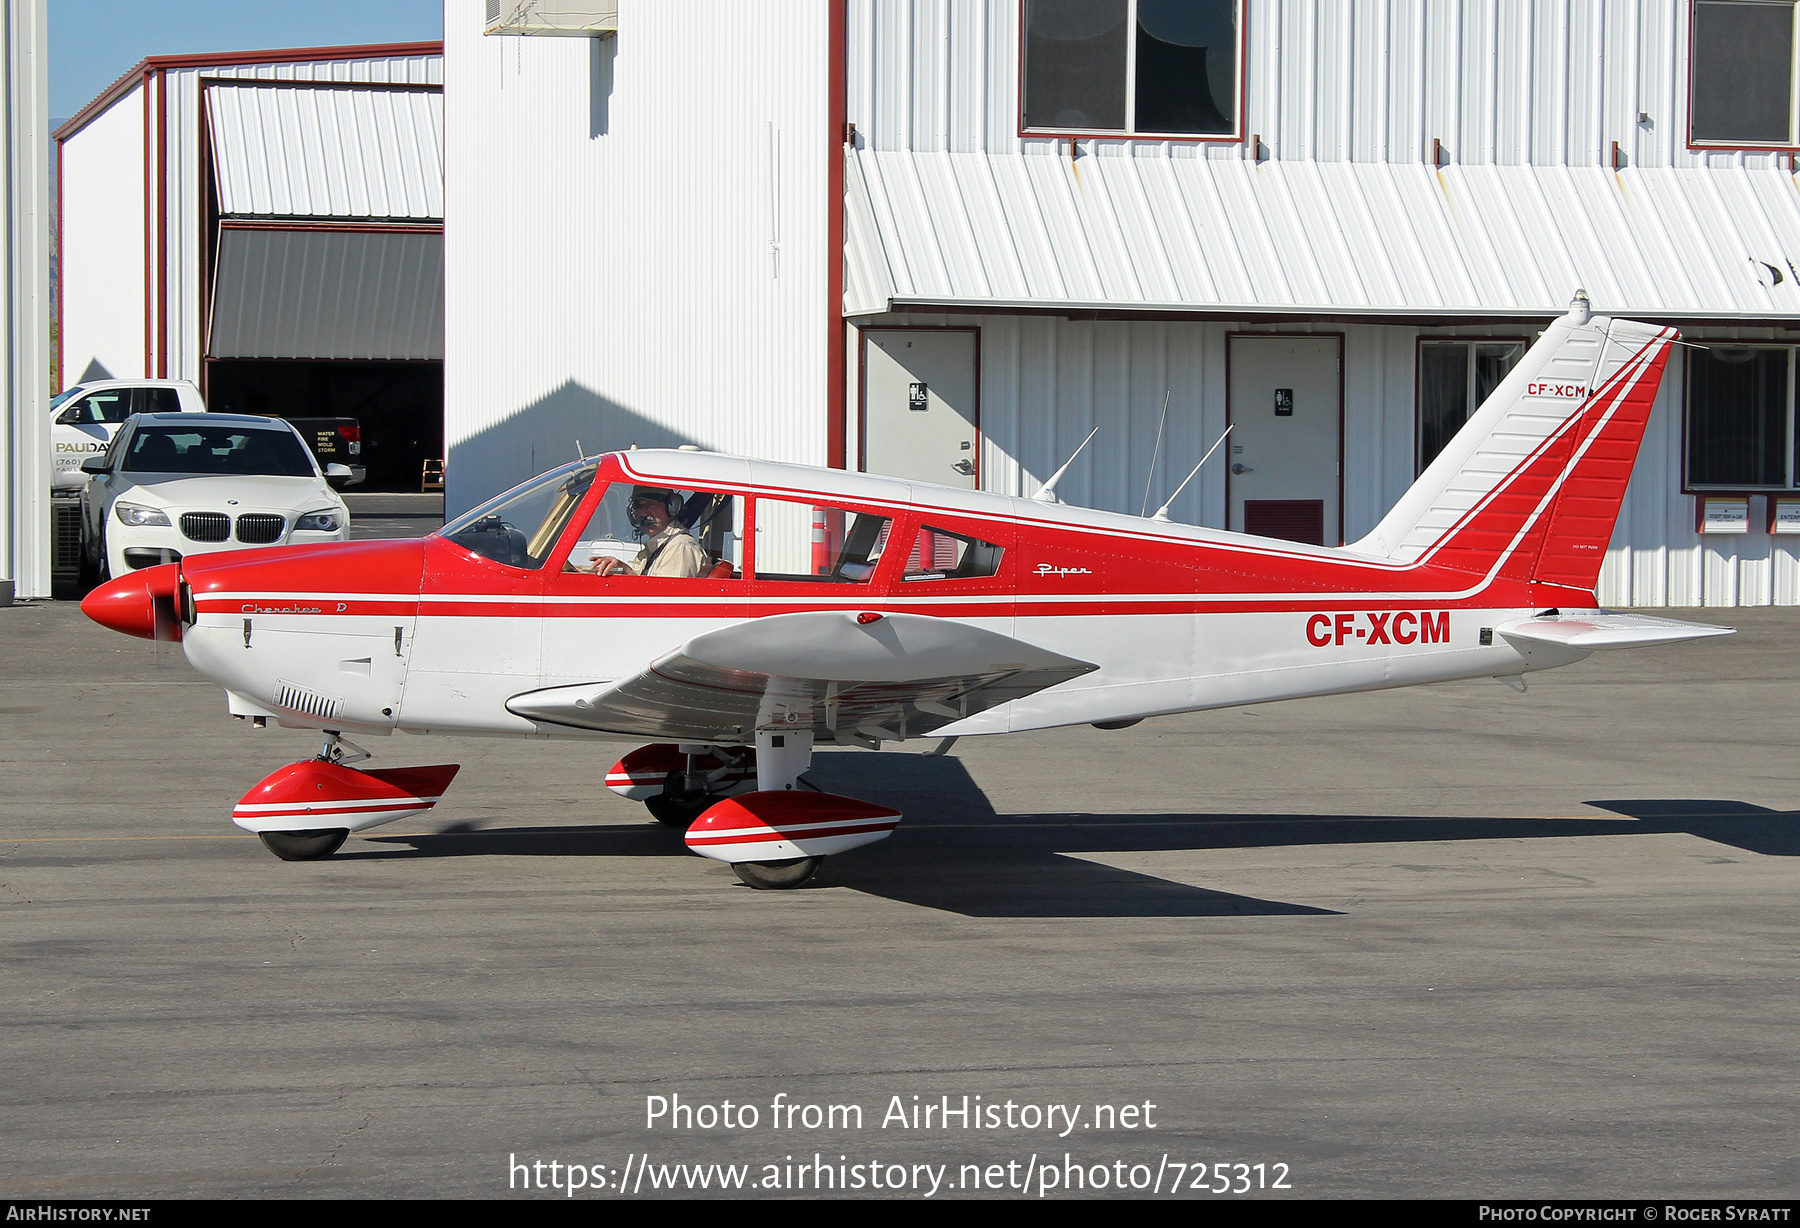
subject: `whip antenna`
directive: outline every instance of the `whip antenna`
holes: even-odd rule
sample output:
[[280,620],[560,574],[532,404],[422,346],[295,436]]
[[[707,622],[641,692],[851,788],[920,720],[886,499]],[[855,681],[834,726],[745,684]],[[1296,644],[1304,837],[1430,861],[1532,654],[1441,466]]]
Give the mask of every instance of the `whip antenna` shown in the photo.
[[1232,423],[1208,451],[1161,508],[1153,515],[1152,520],[1166,522],[1170,521],[1169,510],[1171,505],[1229,435],[1236,425]]
[[1159,425],[1155,448],[1147,477],[1145,494],[1140,508],[1140,518],[1145,514],[1150,490],[1154,480],[1156,464],[1160,454],[1160,445],[1163,437],[1169,405],[1170,393],[1166,388],[1165,393],[1165,400]]
[[1048,480],[1032,498],[1036,501],[1051,503],[1059,502],[1054,490],[1057,484],[1081,452],[1098,432],[1100,427],[1096,426],[1071,456]]

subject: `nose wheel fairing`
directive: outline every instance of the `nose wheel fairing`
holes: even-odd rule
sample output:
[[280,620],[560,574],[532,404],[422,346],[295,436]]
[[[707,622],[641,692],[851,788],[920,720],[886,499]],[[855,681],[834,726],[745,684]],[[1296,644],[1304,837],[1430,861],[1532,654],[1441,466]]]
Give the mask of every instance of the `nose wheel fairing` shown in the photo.
[[233,823],[250,832],[354,832],[428,811],[436,805],[459,770],[459,764],[361,770],[323,759],[311,759],[285,765],[252,787],[233,809]]

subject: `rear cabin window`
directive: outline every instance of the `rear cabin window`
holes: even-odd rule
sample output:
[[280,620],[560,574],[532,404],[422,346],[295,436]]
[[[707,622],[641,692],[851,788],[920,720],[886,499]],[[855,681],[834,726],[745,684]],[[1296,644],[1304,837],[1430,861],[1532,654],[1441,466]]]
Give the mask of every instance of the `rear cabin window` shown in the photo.
[[892,518],[834,507],[781,500],[757,499],[755,506],[755,549],[753,564],[757,580],[852,584],[865,584],[874,575]]
[[999,545],[937,527],[926,525],[921,528],[905,563],[902,575],[902,581],[932,581],[992,577],[998,573],[1004,549]]

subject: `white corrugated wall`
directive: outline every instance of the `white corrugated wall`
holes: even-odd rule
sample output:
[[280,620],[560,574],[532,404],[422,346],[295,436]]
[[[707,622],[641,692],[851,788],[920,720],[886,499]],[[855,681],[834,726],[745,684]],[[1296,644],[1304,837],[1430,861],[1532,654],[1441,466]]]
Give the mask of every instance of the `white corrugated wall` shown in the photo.
[[[1438,138],[1448,161],[1464,164],[1610,165],[1612,142],[1619,141],[1626,166],[1786,166],[1786,154],[1693,151],[1686,148],[1686,0],[1255,0],[1248,4],[1248,82],[1245,133],[1261,135],[1267,156],[1285,160],[1421,161]],[[1053,137],[1019,138],[1017,56],[1021,0],[848,0],[848,115],[871,148],[1003,152]],[[1243,157],[1240,144],[1144,141],[1136,144],[1177,157]]]
[[[1681,251],[1592,235],[1613,283],[1650,285],[1671,304],[1701,298],[1776,320],[1792,307],[1754,283],[1746,252],[1785,250],[1775,218],[1794,205],[1788,154],[1687,149],[1687,0],[1258,0],[1248,5],[1248,81],[1244,134],[1260,136],[1263,168],[1293,175],[1339,175],[1332,162],[1423,164],[1438,140],[1448,175],[1493,176],[1490,166],[1611,168],[1617,141],[1625,207],[1693,220],[1683,193],[1709,193],[1719,207],[1697,237],[1669,223]],[[976,254],[1031,245],[1010,220],[981,230],[993,193],[943,154],[1057,153],[1059,138],[1019,136],[1019,0],[849,0],[848,118],[857,125],[860,159],[911,155],[890,187],[930,223],[883,264],[858,240],[845,284],[854,309],[869,311],[916,281],[942,280],[974,298],[981,279],[1029,283],[1028,295],[1068,297],[1067,288]],[[857,317],[861,323],[981,323],[985,484],[1028,494],[1098,420],[1097,456],[1079,461],[1061,489],[1097,507],[1138,511],[1164,383],[1191,389],[1179,452],[1222,430],[1224,324],[1101,323],[960,314]],[[1694,532],[1694,497],[1681,492],[1682,359],[1672,360],[1601,579],[1601,600],[1620,605],[1800,604],[1800,543],[1763,532],[1758,499],[1750,535],[1702,537]],[[1352,539],[1371,526],[1413,479],[1416,327],[1338,326],[1322,318],[1309,327],[1345,333],[1345,531]],[[1156,163],[1245,159],[1244,142],[1082,140],[1092,176],[1110,182],[1111,157],[1132,162],[1126,184],[1170,177]],[[1210,473],[1175,514],[1217,526],[1224,521],[1223,483]],[[1580,227],[1583,212],[1618,208],[1573,176],[1557,219]],[[884,199],[853,199],[847,220],[854,236],[882,228]],[[1696,242],[1743,283],[1692,285]],[[1507,276],[1509,246],[1546,242],[1543,229],[1492,234],[1492,261]],[[1633,197],[1636,170],[1661,173]],[[1328,218],[1298,219],[1303,226],[1344,225]],[[1435,335],[1478,335],[1480,329],[1432,330]],[[929,265],[935,251],[955,270]],[[973,218],[962,230],[943,219]]]
[[[1344,525],[1348,541],[1366,534],[1413,480],[1413,384],[1417,328],[1361,325],[1098,321],[1035,315],[992,316],[909,313],[872,317],[860,323],[881,328],[948,325],[980,328],[981,485],[990,490],[1029,497],[1067,459],[1094,426],[1101,430],[1058,486],[1059,498],[1084,506],[1133,514],[1159,506],[1224,430],[1226,418],[1226,356],[1231,332],[1313,332],[1343,335],[1345,406]],[[1173,505],[1170,515],[1186,523],[1225,528],[1225,452],[1219,452]],[[1160,454],[1156,444],[1166,391],[1169,408]],[[854,457],[859,398],[851,394]],[[1432,336],[1468,335],[1470,330],[1433,329]]]
[[[1051,316],[990,316],[908,313],[866,318],[867,327],[952,326],[980,328],[983,488],[1023,496],[1031,495],[1097,425],[1101,431],[1058,486],[1065,502],[1137,515],[1145,506],[1155,509],[1225,428],[1227,335],[1235,331],[1309,331],[1344,335],[1344,522],[1347,541],[1366,535],[1414,480],[1416,354],[1419,337],[1482,337],[1481,328],[1427,329],[1405,326],[1093,321]],[[1773,538],[1763,530],[1760,500],[1753,500],[1752,531],[1744,536],[1702,536],[1694,530],[1694,499],[1681,491],[1681,418],[1684,354],[1678,349],[1668,366],[1600,581],[1599,599],[1613,606],[1800,605],[1800,538]],[[1225,528],[1224,452],[1219,453],[1176,502],[1171,515],[1186,523]],[[1165,389],[1169,394],[1168,422],[1160,456],[1151,469]],[[1767,333],[1740,329],[1737,340],[1771,341]],[[853,392],[851,453],[856,455],[857,399]]]
[[837,318],[828,293],[829,168],[827,6],[768,2],[724,5],[697,0],[621,3],[617,39],[483,37],[481,0],[450,0],[446,7],[446,433],[450,513],[585,450],[685,443],[783,460],[824,463],[827,426],[826,358]]
[[144,227],[144,106],[140,86],[121,97],[110,109],[62,145],[60,196],[61,227],[60,268],[62,388],[85,377],[140,377],[146,375]]

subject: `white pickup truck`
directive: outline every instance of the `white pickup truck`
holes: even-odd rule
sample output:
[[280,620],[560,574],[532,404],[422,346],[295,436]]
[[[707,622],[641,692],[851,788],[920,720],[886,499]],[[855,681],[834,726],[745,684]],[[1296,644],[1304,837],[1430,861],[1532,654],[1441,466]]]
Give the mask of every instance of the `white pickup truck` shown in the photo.
[[189,381],[152,379],[111,379],[84,382],[62,391],[51,402],[52,491],[79,492],[89,476],[81,471],[82,460],[103,453],[121,424],[134,413],[206,412],[206,406],[197,387]]

